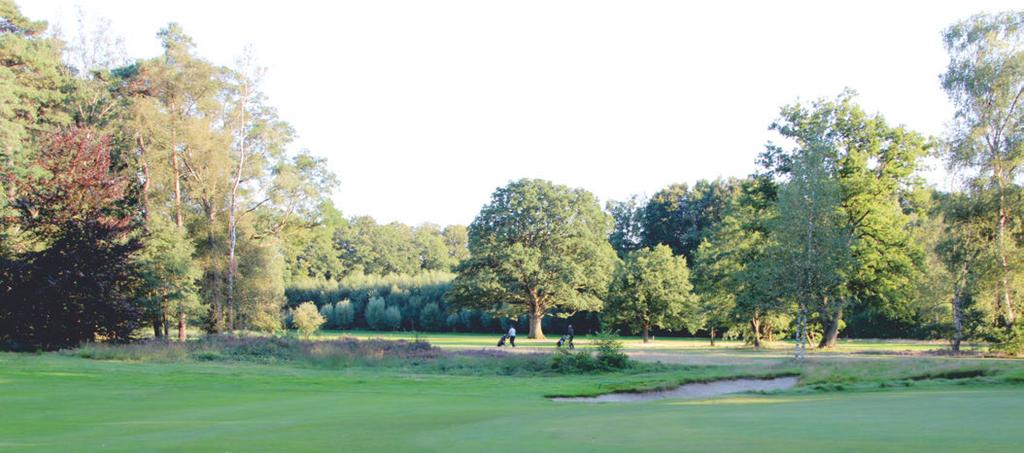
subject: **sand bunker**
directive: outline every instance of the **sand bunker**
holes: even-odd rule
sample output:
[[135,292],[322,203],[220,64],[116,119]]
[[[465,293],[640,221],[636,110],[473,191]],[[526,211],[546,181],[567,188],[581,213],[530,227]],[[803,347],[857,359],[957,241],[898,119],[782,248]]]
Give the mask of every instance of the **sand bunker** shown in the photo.
[[772,379],[735,379],[715,381],[706,383],[694,383],[682,385],[674,389],[635,393],[615,393],[602,395],[594,397],[561,397],[551,398],[551,400],[561,402],[585,402],[590,403],[613,402],[635,402],[665,399],[702,399],[722,395],[755,391],[766,391],[787,389],[796,386],[798,377],[781,377]]

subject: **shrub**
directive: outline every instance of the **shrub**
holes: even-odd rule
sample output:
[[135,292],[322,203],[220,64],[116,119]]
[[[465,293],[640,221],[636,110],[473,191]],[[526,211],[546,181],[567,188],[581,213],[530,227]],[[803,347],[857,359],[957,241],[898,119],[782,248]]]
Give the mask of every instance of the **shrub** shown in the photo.
[[336,320],[335,312],[333,304],[327,304],[320,307],[320,312],[321,316],[325,319],[325,326],[329,328],[337,327]]
[[993,350],[1010,355],[1020,355],[1024,354],[1024,327],[1017,325],[1011,329],[999,335],[998,342],[993,348]]
[[385,311],[385,321],[386,327],[390,330],[398,330],[401,326],[402,318],[400,310],[394,306],[390,306]]
[[446,320],[447,330],[455,332],[461,331],[462,320],[458,313],[452,313],[447,316]]
[[304,302],[296,308],[292,310],[292,323],[299,331],[303,335],[307,337],[320,328],[326,321],[312,302]]
[[597,351],[597,361],[599,368],[607,370],[616,370],[631,367],[629,356],[622,352],[623,345],[616,336],[609,333],[601,333],[596,336],[594,341]]
[[[507,330],[508,326],[499,325],[500,319],[484,310],[473,309],[459,310],[456,316],[449,316],[449,302],[447,298],[455,274],[441,271],[430,271],[411,275],[396,274],[382,275],[368,275],[358,272],[346,276],[339,280],[326,280],[314,278],[300,278],[291,282],[285,290],[288,307],[294,307],[305,301],[315,301],[321,306],[332,301],[350,301],[353,315],[350,324],[340,319],[332,322],[339,328],[374,328],[365,318],[368,302],[374,298],[382,298],[386,308],[395,307],[400,311],[402,319],[402,329],[433,331],[455,331],[500,332]],[[558,318],[558,324],[551,324],[551,319],[545,317],[546,329],[564,329],[564,323],[572,323],[580,333],[599,329],[599,315],[589,312],[582,312],[569,319]],[[433,314],[424,315],[423,310],[431,303],[435,304],[440,315],[438,323],[431,326],[424,324],[425,318],[434,321]],[[335,316],[339,317],[335,303]]]
[[444,314],[440,309],[437,303],[432,302],[426,305],[422,310],[420,316],[420,322],[421,328],[427,331],[442,331],[445,327],[445,319]]
[[375,297],[369,301],[366,307],[365,314],[366,323],[371,329],[378,330],[383,330],[387,328],[387,322],[386,307],[384,299],[379,297]]
[[586,351],[572,352],[565,349],[559,349],[556,353],[551,356],[551,368],[561,373],[578,373],[592,372],[598,369],[598,364],[590,353]]
[[354,307],[348,299],[337,302],[334,309],[335,321],[336,328],[345,329],[350,328],[354,324],[355,312]]
[[250,328],[256,331],[265,332],[280,332],[285,324],[283,324],[282,319],[279,312],[259,311],[253,315],[249,321]]

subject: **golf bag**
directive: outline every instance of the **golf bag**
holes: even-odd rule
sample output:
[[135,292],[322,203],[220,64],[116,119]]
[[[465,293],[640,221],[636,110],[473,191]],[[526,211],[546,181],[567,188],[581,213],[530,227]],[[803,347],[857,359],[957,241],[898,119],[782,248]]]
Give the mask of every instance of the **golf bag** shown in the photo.
[[501,347],[504,346],[509,337],[506,333],[506,335],[503,335],[499,340],[497,344],[497,347]]

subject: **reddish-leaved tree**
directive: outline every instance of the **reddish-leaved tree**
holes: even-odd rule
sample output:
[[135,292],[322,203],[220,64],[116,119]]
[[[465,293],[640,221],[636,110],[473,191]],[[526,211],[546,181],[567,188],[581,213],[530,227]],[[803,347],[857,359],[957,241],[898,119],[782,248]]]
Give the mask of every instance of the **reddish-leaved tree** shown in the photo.
[[95,339],[124,340],[141,324],[142,310],[133,303],[131,295],[133,280],[130,258],[140,246],[133,233],[141,224],[139,202],[132,194],[129,180],[117,174],[112,165],[109,139],[88,128],[72,128],[54,134],[38,155],[37,165],[49,174],[44,178],[20,181],[23,197],[16,202],[16,208],[21,210],[21,227],[36,243],[35,250],[0,262],[0,281],[8,282],[0,288],[0,344],[16,349],[56,349]]

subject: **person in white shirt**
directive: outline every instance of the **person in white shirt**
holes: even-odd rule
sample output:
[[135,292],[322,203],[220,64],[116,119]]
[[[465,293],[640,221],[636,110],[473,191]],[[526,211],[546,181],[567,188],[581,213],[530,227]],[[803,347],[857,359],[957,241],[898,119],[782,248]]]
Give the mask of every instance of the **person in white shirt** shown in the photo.
[[515,348],[515,345],[516,331],[514,326],[511,326],[508,332],[509,341],[511,346]]

